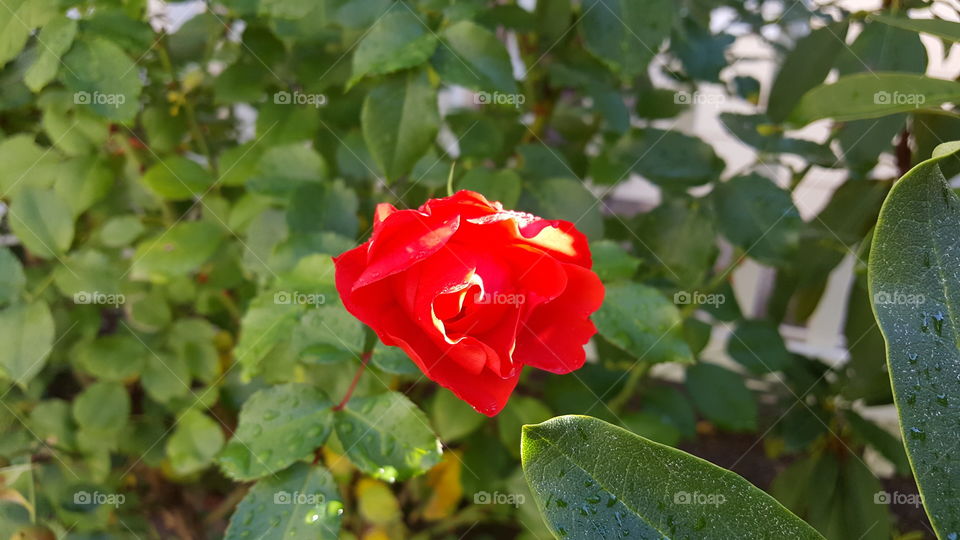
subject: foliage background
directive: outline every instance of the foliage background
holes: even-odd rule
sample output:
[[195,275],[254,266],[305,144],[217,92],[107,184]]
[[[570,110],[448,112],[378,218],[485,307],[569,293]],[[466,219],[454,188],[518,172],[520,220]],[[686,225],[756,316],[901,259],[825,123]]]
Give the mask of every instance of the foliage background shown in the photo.
[[[890,385],[863,275],[869,239],[881,202],[895,179],[942,141],[960,136],[960,123],[948,104],[960,96],[956,82],[919,77],[930,60],[917,32],[875,17],[925,5],[893,1],[866,13],[802,2],[543,0],[524,7],[506,1],[236,0],[195,5],[188,20],[171,28],[160,7],[135,0],[6,0],[0,14],[0,184],[4,213],[0,269],[0,427],[0,535],[157,538],[246,537],[480,538],[549,536],[520,471],[520,425],[567,413],[595,415],[657,441],[678,446],[747,476],[830,538],[932,537],[921,508],[906,502],[915,491],[901,441],[857,411],[891,402]],[[446,193],[449,174],[454,188],[473,189],[516,209],[575,222],[591,239],[596,269],[608,287],[588,367],[565,377],[528,372],[504,413],[490,421],[424,378],[402,354],[378,344],[337,301],[330,258],[366,239],[376,202],[412,207]],[[847,361],[838,364],[786,347],[780,328],[803,326],[822,299],[831,270],[852,254],[858,274],[846,303]],[[756,150],[759,159],[733,171],[702,136],[681,126],[691,109],[728,101],[750,113],[720,115],[729,134]],[[730,277],[747,259],[773,270],[774,286],[758,308],[739,306]],[[780,69],[773,81],[757,81],[730,45],[747,35],[777,50]],[[791,193],[829,171],[844,177],[825,208],[802,220]],[[635,208],[614,196],[618,186],[638,177],[660,192],[656,208]],[[334,411],[366,355],[371,360],[345,410]],[[711,335],[720,340],[732,362],[701,361]],[[826,137],[810,140],[793,130],[824,118]],[[821,86],[828,77],[851,81],[846,87]]]

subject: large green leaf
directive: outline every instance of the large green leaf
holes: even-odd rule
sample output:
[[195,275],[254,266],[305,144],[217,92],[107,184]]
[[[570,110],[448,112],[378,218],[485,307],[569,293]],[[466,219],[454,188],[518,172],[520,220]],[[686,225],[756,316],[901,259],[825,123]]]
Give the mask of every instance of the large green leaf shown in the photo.
[[960,82],[933,78],[917,74],[881,72],[855,74],[842,77],[835,82],[815,87],[804,95],[789,116],[787,120],[800,126],[826,117],[839,121],[846,121],[873,118],[900,112],[912,111],[923,108],[933,108],[945,103],[960,100]]
[[47,304],[42,301],[26,305],[13,305],[0,311],[0,343],[4,343],[0,350],[0,372],[11,381],[23,387],[44,367],[53,345],[54,333],[54,322]]
[[815,530],[787,510],[774,499],[738,475],[689,454],[648,440],[600,420],[584,416],[561,416],[540,424],[523,426],[522,447],[523,470],[538,505],[556,538],[583,539],[632,537],[645,539],[682,538],[822,538]]
[[336,414],[336,432],[351,461],[364,472],[391,482],[405,479],[424,473],[439,462],[442,453],[440,442],[430,428],[425,414],[404,395],[395,391],[368,397],[352,398],[345,407]]
[[309,385],[292,383],[269,388],[256,393],[245,402],[239,416],[239,423],[233,437],[227,444],[219,458],[222,469],[230,476],[239,480],[248,480],[274,473],[287,467],[295,461],[311,455],[314,450],[322,445],[330,434],[333,424],[332,404],[321,391]]
[[700,363],[687,369],[685,373],[687,387],[691,397],[698,410],[708,419],[722,429],[733,431],[751,431],[757,428],[758,409],[756,400],[750,390],[745,386],[743,376],[714,364]]
[[680,313],[675,305],[654,288],[636,283],[607,284],[604,304],[592,317],[600,334],[609,341],[635,358],[646,363],[671,362],[692,362],[693,358],[689,348],[683,337]]
[[720,184],[712,194],[722,232],[732,243],[744,250],[747,255],[767,264],[781,264],[787,261],[798,245],[802,221],[789,192],[779,187],[770,180],[759,175],[754,174],[734,178]]
[[960,145],[950,142],[935,149],[933,158],[916,166],[893,187],[882,208],[874,236],[869,263],[869,283],[876,317],[887,344],[887,359],[903,435],[921,494],[932,524],[942,539],[960,534],[960,456],[953,448],[960,411],[960,284],[957,278],[960,256],[957,240],[960,229],[960,201],[948,185],[938,165],[939,161],[954,154]]
[[419,65],[427,61],[433,53],[437,45],[435,34],[411,11],[407,9],[397,9],[381,18],[370,30],[360,42],[353,55],[353,72],[349,85],[353,84],[365,76],[385,74]]
[[238,505],[231,519],[225,536],[229,540],[332,540],[338,538],[343,504],[336,484],[328,471],[318,466],[310,466],[304,463],[297,463],[286,470],[257,482]]
[[123,121],[132,120],[139,108],[139,98],[142,86],[138,68],[122,49],[111,41],[98,37],[83,39],[75,44],[63,59],[62,79],[67,88],[73,92],[74,104],[88,107],[98,114],[112,120]]
[[413,72],[409,74],[394,76],[371,90],[364,101],[361,117],[363,135],[369,149],[388,179],[396,179],[409,173],[419,158],[425,154],[432,144],[439,128],[439,117],[436,92],[423,72]]

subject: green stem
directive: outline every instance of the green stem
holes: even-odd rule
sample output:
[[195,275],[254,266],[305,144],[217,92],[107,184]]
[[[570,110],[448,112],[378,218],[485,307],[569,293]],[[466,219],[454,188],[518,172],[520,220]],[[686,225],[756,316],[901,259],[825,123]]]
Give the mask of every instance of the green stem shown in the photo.
[[618,415],[629,400],[635,393],[637,386],[649,369],[649,364],[643,364],[643,365],[635,367],[629,372],[628,377],[620,391],[607,403],[610,410]]

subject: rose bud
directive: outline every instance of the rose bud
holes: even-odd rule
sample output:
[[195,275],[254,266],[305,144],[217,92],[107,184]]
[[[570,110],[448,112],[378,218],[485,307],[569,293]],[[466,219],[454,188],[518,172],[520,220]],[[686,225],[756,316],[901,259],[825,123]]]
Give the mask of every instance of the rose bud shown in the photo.
[[346,308],[375,331],[384,344],[402,348],[427,377],[445,387],[483,414],[494,416],[505,406],[524,365],[564,375],[583,366],[585,359],[584,345],[597,331],[588,317],[600,307],[604,296],[603,284],[591,269],[592,262],[586,237],[568,221],[543,219],[526,213],[504,210],[499,202],[490,202],[478,193],[462,190],[451,197],[429,200],[417,210],[399,210],[389,204],[378,204],[371,239],[336,258],[336,286]]

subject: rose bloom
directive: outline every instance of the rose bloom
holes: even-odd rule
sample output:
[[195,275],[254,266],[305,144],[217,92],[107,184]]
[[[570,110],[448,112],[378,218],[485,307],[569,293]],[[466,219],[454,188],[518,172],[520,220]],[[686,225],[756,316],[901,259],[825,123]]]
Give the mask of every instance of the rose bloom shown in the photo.
[[584,345],[597,331],[588,317],[601,306],[605,290],[594,271],[586,237],[567,221],[542,219],[527,213],[504,210],[499,202],[490,202],[478,193],[462,190],[451,197],[429,200],[417,210],[398,210],[390,204],[377,205],[371,239],[336,258],[336,286],[346,308],[375,331],[384,344],[401,347],[428,378],[446,387],[483,414],[494,416],[504,407],[525,365],[561,375],[580,368],[585,360]]

